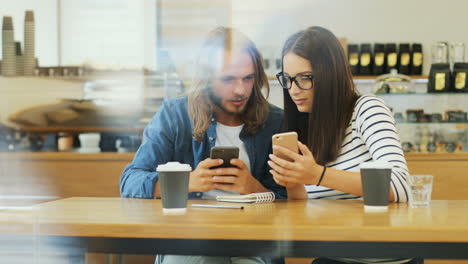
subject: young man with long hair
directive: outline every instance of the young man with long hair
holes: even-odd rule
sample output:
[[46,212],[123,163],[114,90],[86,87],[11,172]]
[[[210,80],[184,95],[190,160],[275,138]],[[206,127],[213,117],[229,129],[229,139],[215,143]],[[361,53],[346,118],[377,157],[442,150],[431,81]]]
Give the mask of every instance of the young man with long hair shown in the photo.
[[[121,196],[127,197],[151,198],[160,196],[158,174],[155,170],[158,165],[173,161],[189,164],[195,169],[190,173],[189,198],[212,198],[221,194],[244,194],[270,191],[274,192],[277,198],[284,198],[286,193],[285,188],[275,183],[267,167],[268,155],[271,151],[271,138],[273,134],[280,132],[284,111],[269,104],[262,93],[263,88],[268,95],[269,90],[268,81],[263,68],[261,56],[253,42],[236,30],[222,27],[210,32],[201,50],[195,67],[196,72],[191,91],[188,96],[165,101],[144,132],[144,141],[137,152],[132,163],[127,166],[121,177],[120,184]],[[165,255],[157,258],[158,262],[167,263],[267,263],[266,259],[258,258],[185,256]],[[210,169],[221,164],[222,160],[209,158],[210,149],[215,146],[235,146],[240,149],[239,158],[231,160],[232,168]]]

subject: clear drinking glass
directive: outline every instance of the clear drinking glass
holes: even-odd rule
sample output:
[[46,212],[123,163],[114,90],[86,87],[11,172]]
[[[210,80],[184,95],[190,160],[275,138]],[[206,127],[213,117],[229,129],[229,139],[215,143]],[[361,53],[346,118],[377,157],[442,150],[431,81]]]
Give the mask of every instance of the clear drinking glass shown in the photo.
[[448,46],[446,42],[436,42],[432,47],[432,63],[449,63],[448,58],[449,60],[448,51]]
[[410,198],[409,202],[411,207],[427,207],[430,205],[432,189],[433,181],[433,175],[410,175],[408,179],[408,183],[410,188]]
[[451,48],[450,52],[451,58],[452,63],[461,63],[465,62],[465,44],[462,42],[453,42],[455,43],[451,43]]

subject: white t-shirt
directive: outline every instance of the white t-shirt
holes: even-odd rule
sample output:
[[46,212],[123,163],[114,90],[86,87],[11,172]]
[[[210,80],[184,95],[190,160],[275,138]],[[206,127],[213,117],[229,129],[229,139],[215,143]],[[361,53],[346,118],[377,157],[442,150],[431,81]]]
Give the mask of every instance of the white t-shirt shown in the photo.
[[[244,126],[243,124],[239,126],[228,126],[221,124],[218,121],[216,128],[216,132],[217,136],[215,146],[234,146],[239,148],[239,159],[243,161],[246,165],[250,172],[250,161],[244,144],[240,138],[240,133]],[[218,195],[225,195],[240,194],[235,192],[221,190],[217,189],[212,190],[204,193],[203,196],[204,199],[214,199]]]

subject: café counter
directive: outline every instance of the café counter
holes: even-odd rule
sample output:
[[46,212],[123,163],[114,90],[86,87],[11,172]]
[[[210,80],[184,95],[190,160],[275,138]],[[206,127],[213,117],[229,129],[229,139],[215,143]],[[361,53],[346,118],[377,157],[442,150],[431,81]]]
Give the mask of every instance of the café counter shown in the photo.
[[[27,193],[31,196],[43,197],[42,202],[48,197],[62,198],[71,197],[119,197],[119,178],[126,165],[132,161],[135,153],[88,153],[66,152],[26,152],[22,153],[0,153],[0,194],[18,196]],[[411,174],[430,174],[434,175],[433,199],[454,200],[468,199],[468,153],[432,154],[418,154],[408,153],[406,157]]]

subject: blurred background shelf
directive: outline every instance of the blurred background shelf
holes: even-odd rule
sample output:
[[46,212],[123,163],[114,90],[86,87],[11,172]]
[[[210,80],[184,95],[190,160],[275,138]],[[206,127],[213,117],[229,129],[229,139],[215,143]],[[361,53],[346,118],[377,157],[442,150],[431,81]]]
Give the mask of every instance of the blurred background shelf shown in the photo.
[[68,133],[90,133],[94,132],[99,133],[107,133],[111,132],[113,133],[138,132],[142,132],[147,124],[142,124],[138,123],[138,124],[126,126],[43,126],[45,127],[37,126],[29,126],[13,124],[9,125],[9,127],[16,129],[22,132],[33,133],[63,133],[61,132]]

